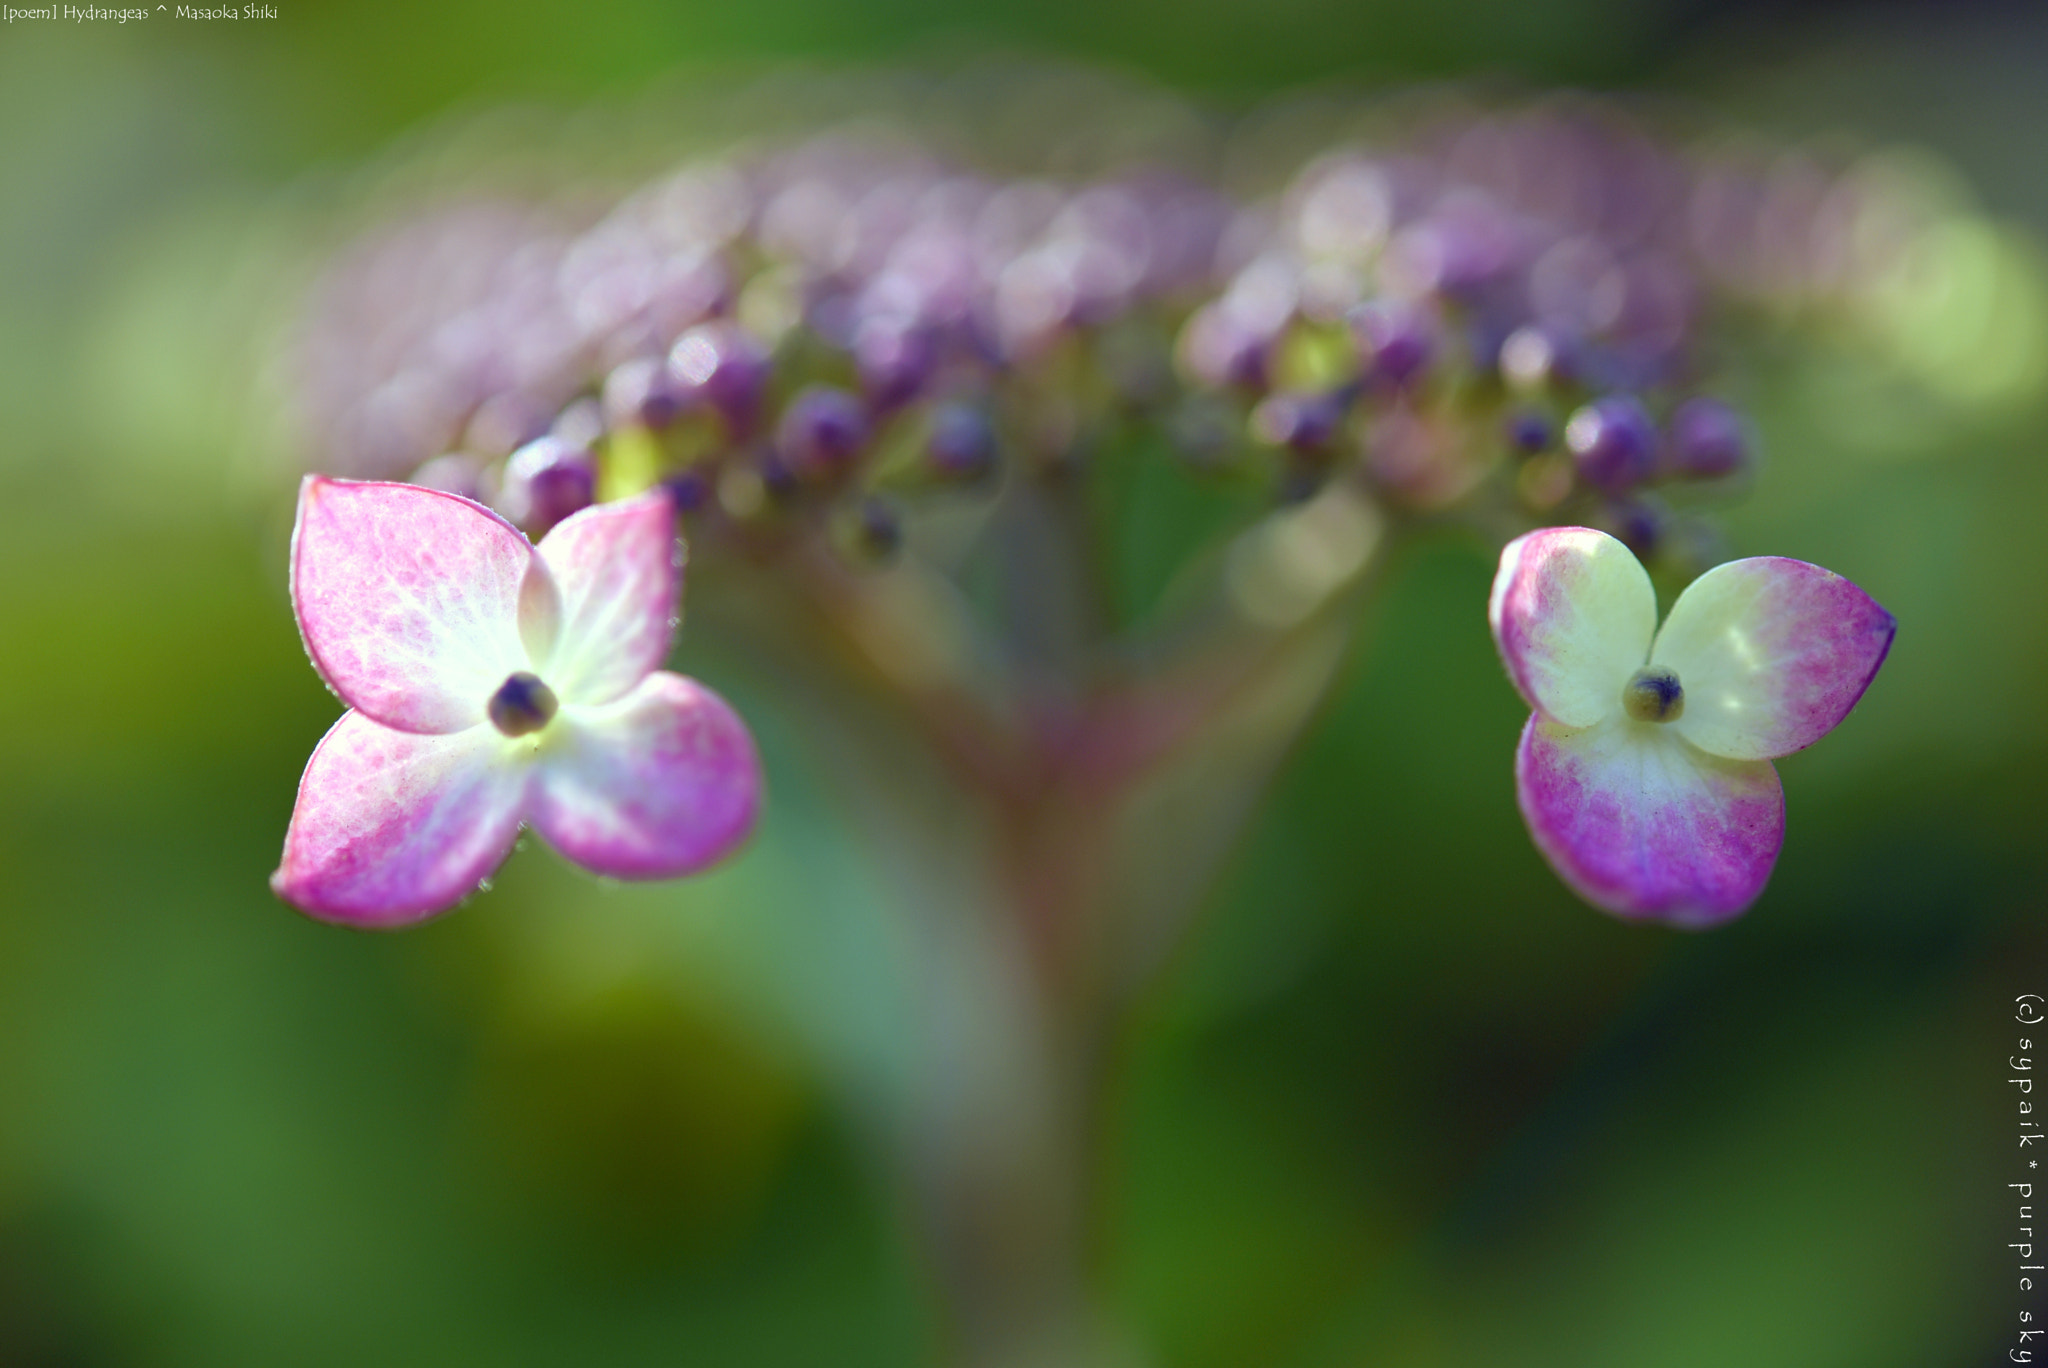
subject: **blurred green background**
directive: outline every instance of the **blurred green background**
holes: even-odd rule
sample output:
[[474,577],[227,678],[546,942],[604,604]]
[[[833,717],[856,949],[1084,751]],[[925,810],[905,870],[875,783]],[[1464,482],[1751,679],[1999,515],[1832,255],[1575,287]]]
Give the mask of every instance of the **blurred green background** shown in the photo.
[[[862,1112],[919,1069],[920,942],[889,909],[890,877],[827,762],[715,631],[686,637],[684,663],[738,700],[760,728],[775,804],[745,859],[691,885],[611,889],[531,848],[465,911],[412,934],[364,937],[299,919],[266,889],[305,756],[338,711],[301,654],[281,573],[291,482],[237,420],[285,240],[427,123],[512,100],[550,111],[631,98],[678,63],[911,60],[987,43],[1121,64],[1228,109],[1302,82],[1480,76],[1657,91],[1773,137],[1913,143],[1948,161],[1989,212],[2048,235],[2048,22],[2020,7],[1734,6],[1604,1],[990,0],[568,6],[278,4],[276,21],[0,27],[0,1364],[920,1364],[933,1347],[931,1294]],[[1790,554],[1847,573],[1899,616],[1899,645],[1862,707],[1828,743],[1782,764],[1791,825],[1775,883],[1746,920],[1707,936],[1620,925],[1574,902],[1539,861],[1515,813],[1508,763],[1521,716],[1483,627],[1490,554],[1457,541],[1405,553],[1331,704],[1294,756],[1189,943],[1142,1005],[1121,1058],[1102,1268],[1114,1303],[1164,1365],[1915,1365],[1981,1364],[2015,1341],[2010,999],[2048,988],[2048,450],[2044,395],[1943,405],[1850,350],[1766,345],[1738,373],[1770,452],[1756,494],[1727,519],[1734,552]]]

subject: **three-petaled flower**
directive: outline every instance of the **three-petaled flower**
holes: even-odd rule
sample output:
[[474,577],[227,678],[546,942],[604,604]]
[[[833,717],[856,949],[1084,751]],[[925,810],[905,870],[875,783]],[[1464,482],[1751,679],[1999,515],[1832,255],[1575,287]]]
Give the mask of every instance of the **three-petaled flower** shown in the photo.
[[683,566],[671,503],[661,492],[584,509],[556,525],[537,546],[498,515],[454,495],[403,484],[312,478],[302,484],[292,548],[291,595],[306,650],[329,687],[350,707],[315,750],[302,780],[273,889],[303,910],[323,919],[380,927],[412,922],[456,904],[504,860],[524,822],[570,859],[598,873],[630,879],[671,877],[703,868],[731,850],[751,831],[761,786],[758,760],[748,730],[723,700],[689,679],[659,669],[672,645]]
[[1784,796],[1772,759],[1808,747],[1842,721],[1867,688],[1893,642],[1896,620],[1854,584],[1818,566],[1775,556],[1729,562],[1704,574],[1681,594],[1659,631],[1654,592],[1641,565],[1620,542],[1598,531],[1567,526],[1530,532],[1505,548],[1488,607],[1493,632],[1510,677],[1534,711],[1522,734],[1516,762],[1517,798],[1536,845],[1565,881],[1590,902],[1618,916],[1709,926],[1741,914],[1763,890],[1783,842]]

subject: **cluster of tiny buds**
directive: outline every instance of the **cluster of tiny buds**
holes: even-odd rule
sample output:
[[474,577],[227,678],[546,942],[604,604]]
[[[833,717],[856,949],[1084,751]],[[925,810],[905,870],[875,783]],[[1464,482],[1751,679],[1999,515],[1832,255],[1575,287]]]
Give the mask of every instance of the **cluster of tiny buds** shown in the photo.
[[1245,202],[1184,176],[1142,170],[1082,184],[975,176],[909,144],[831,136],[746,162],[695,164],[642,188],[597,221],[571,230],[541,211],[472,205],[423,219],[367,244],[333,270],[300,352],[319,465],[343,473],[403,478],[481,498],[536,536],[581,506],[663,483],[702,529],[751,536],[822,527],[855,559],[887,558],[903,541],[903,510],[928,492],[995,488],[1005,471],[1072,480],[1116,444],[1167,449],[1205,476],[1261,479],[1279,502],[1308,497],[1335,477],[1360,481],[1387,505],[1438,511],[1475,498],[1508,499],[1524,520],[1593,522],[1647,553],[1673,525],[1662,486],[1739,487],[1753,459],[1741,413],[1698,389],[1707,329],[1733,305],[1842,287],[1836,242],[1854,229],[1857,204],[1761,163],[1749,177],[1659,144],[1614,110],[1583,103],[1439,122],[1381,149],[1336,151],[1307,165],[1278,197]]

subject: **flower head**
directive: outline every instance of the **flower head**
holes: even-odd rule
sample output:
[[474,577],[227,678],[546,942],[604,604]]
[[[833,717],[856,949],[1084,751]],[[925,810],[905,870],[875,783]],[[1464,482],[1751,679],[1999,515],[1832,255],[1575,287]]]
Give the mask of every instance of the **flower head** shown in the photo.
[[1632,554],[1615,538],[1583,527],[1541,529],[1517,539],[1504,550],[1488,608],[1492,630],[1513,683],[1535,711],[1522,733],[1516,766],[1518,801],[1537,846],[1565,881],[1590,902],[1619,916],[1695,927],[1720,923],[1743,912],[1763,890],[1783,842],[1783,795],[1772,760],[1813,744],[1846,717],[1873,678],[1894,639],[1896,621],[1855,584],[1818,566],[1775,556],[1734,561],[1708,571],[1682,593],[1659,631],[1650,579]]
[[507,856],[524,822],[574,862],[628,880],[683,875],[715,862],[750,832],[762,781],[749,732],[724,701],[691,680],[659,669],[672,645],[682,557],[669,498],[659,492],[585,509],[560,521],[537,546],[504,519],[465,498],[416,486],[310,477],[302,485],[292,551],[292,598],[306,650],[323,678],[349,707],[309,760],[272,887],[282,897],[321,919],[384,927],[416,921],[458,903]]

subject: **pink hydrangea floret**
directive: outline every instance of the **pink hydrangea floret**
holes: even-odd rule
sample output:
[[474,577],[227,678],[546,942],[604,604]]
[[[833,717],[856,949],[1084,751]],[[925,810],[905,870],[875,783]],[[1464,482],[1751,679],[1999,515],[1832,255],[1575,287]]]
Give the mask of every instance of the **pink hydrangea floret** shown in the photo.
[[1767,556],[1722,564],[1694,581],[1677,599],[1660,630],[1649,576],[1624,544],[1599,531],[1567,526],[1530,532],[1505,548],[1490,599],[1489,621],[1510,677],[1534,712],[1523,730],[1516,763],[1518,801],[1535,843],[1563,879],[1586,900],[1618,916],[1696,927],[1721,923],[1745,911],[1764,889],[1782,845],[1785,805],[1773,759],[1808,747],[1840,723],[1862,696],[1890,649],[1895,619],[1848,579],[1802,561]]
[[659,492],[587,508],[559,522],[537,545],[497,514],[459,496],[410,485],[308,477],[302,486],[292,547],[291,592],[301,635],[315,668],[348,708],[308,761],[272,888],[313,917],[362,926],[395,926],[417,921],[459,903],[507,857],[523,824],[582,867],[625,880],[685,875],[716,862],[750,834],[762,789],[759,762],[748,730],[725,702],[693,680],[660,669],[672,646],[682,580],[682,551],[669,498]]

